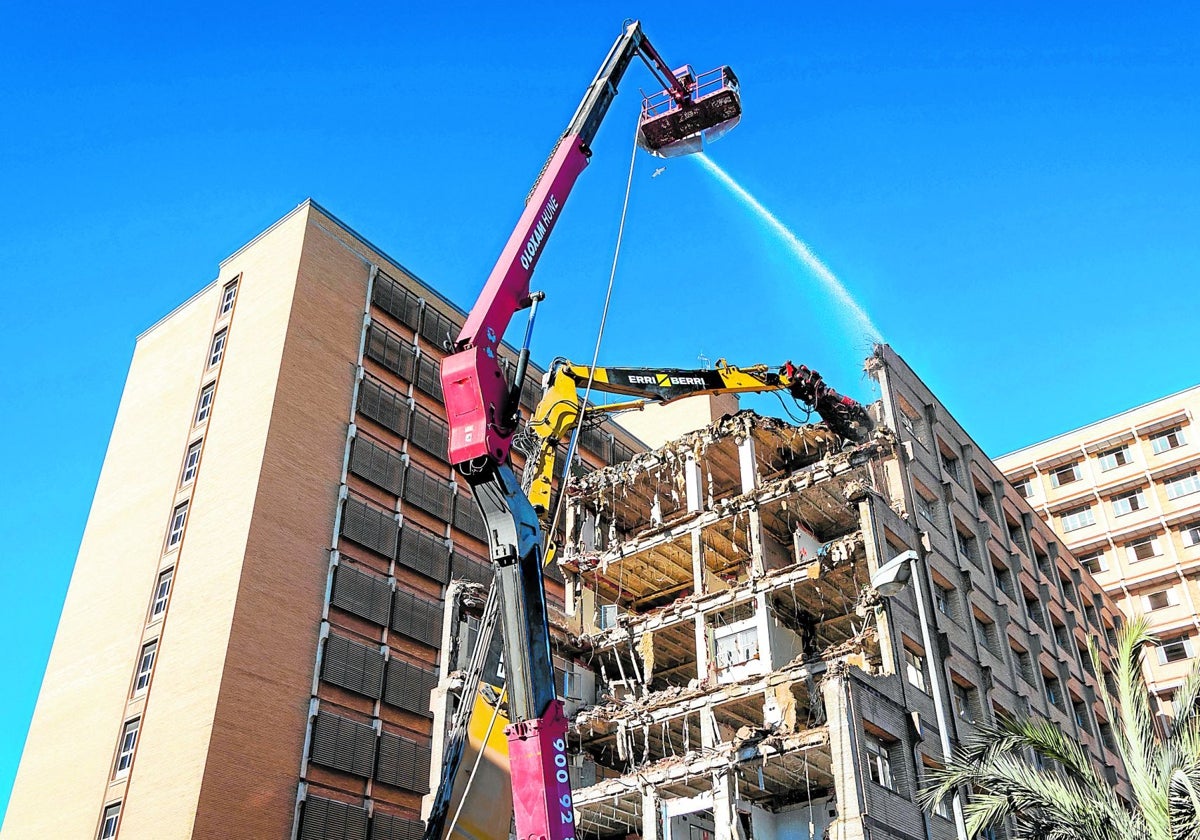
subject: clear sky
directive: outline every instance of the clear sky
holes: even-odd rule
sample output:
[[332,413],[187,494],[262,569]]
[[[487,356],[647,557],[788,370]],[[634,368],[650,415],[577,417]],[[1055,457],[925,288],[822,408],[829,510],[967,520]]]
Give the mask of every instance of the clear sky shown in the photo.
[[[0,811],[5,807],[137,334],[217,275],[217,262],[310,195],[427,282],[468,306],[512,227],[527,189],[631,8],[612,4],[218,3],[174,4],[18,4],[7,11],[0,39],[0,264],[4,269],[4,398],[0,424],[0,523],[11,642],[2,648]],[[647,33],[670,63],[734,67],[743,84],[745,119],[711,157],[816,252],[988,453],[996,455],[1199,382],[1195,355],[1200,273],[1200,84],[1195,3],[776,3],[660,4],[641,10]],[[860,368],[869,346],[810,273],[700,165],[688,159],[662,163],[638,159],[625,243],[602,362],[698,366],[699,358],[808,363],[844,392],[870,399]],[[641,87],[653,87],[645,69],[633,66],[534,280],[548,294],[534,348],[537,356],[589,359],[612,253]]]

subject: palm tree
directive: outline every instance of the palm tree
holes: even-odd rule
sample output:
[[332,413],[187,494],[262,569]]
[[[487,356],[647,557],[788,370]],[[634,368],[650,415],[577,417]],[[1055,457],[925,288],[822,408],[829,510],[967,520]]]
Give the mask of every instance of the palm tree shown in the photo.
[[[974,838],[1012,818],[1018,840],[1200,840],[1200,669],[1195,669],[1173,695],[1174,719],[1169,726],[1157,726],[1142,668],[1142,647],[1157,641],[1148,631],[1145,619],[1131,620],[1118,639],[1115,672],[1119,709],[1105,691],[1102,698],[1130,784],[1132,803],[1125,805],[1094,766],[1084,748],[1047,720],[1004,719],[980,732],[957,750],[946,767],[931,772],[932,784],[917,795],[925,808],[949,799],[961,787],[973,791],[963,808],[969,837]],[[1092,659],[1100,673],[1098,654],[1093,644]]]

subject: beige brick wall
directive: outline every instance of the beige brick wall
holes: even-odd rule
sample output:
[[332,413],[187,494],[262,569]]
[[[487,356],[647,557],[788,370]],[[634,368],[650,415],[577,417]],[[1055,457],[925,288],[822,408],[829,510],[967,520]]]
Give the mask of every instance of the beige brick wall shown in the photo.
[[175,493],[175,487],[188,436],[219,293],[211,287],[166,318],[138,341],[13,791],[3,833],[5,840],[56,837],[85,838],[95,836],[109,778]]

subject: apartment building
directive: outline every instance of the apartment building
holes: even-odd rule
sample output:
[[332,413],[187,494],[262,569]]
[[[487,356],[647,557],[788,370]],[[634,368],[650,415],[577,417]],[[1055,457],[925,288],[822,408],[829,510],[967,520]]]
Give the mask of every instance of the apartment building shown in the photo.
[[996,461],[1012,483],[1086,567],[1127,616],[1145,615],[1160,642],[1155,653],[1146,658],[1148,680],[1164,704],[1194,665],[1200,638],[1200,453],[1194,421],[1200,408],[1200,386],[1173,394],[1003,456]]
[[[139,337],[4,825],[2,838],[360,837],[412,839],[422,833],[421,805],[435,767],[430,696],[446,669],[441,653],[444,597],[451,579],[488,582],[491,574],[479,510],[448,465],[439,371],[447,339],[462,323],[464,313],[321,208],[308,201],[221,263],[218,278]],[[598,428],[582,441],[588,459],[630,457],[638,443],[629,434]],[[538,399],[540,371],[533,371],[521,401],[526,410]]]
[[[563,608],[554,618],[568,714],[578,832],[580,837],[685,840],[708,838],[951,838],[962,835],[951,807],[925,814],[913,801],[927,768],[944,762],[946,749],[1002,715],[1043,715],[1084,746],[1120,792],[1125,792],[1100,696],[1109,688],[1093,669],[1087,641],[1098,638],[1104,663],[1119,616],[1117,608],[897,354],[881,345],[866,364],[880,391],[874,434],[845,447],[821,427],[792,425],[748,412],[727,415],[628,460],[584,474],[574,483],[559,557],[566,584]],[[913,577],[903,587],[874,586],[878,571],[907,552]]]
[[[464,313],[317,205],[307,201],[221,263],[217,278],[139,337],[2,832],[2,838],[417,838],[437,779],[446,715],[461,697],[461,650],[470,648],[472,612],[491,575],[479,512],[448,464],[438,368]],[[857,837],[870,831],[907,839],[954,836],[952,814],[923,815],[911,799],[925,766],[944,758],[944,747],[1000,712],[1045,714],[1082,741],[1101,764],[1115,763],[1097,681],[1083,652],[1089,636],[1107,639],[1118,617],[1113,604],[898,356],[881,346],[867,364],[881,391],[872,438],[844,449],[820,430],[721,409],[700,429],[651,449],[615,425],[584,429],[559,568],[547,573],[560,682],[571,713],[580,836],[670,838],[792,835]],[[917,581],[885,599],[869,583],[879,566],[911,549]],[[521,397],[526,411],[539,396],[535,372]],[[503,798],[479,805],[506,818]]]

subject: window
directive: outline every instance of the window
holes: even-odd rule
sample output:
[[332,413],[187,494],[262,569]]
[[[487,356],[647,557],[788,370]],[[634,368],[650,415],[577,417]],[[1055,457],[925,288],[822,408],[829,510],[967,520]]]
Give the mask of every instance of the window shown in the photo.
[[105,807],[103,814],[100,831],[98,836],[100,840],[110,840],[116,836],[119,820],[121,803],[116,803]]
[[1130,451],[1127,446],[1122,446],[1107,451],[1100,454],[1098,461],[1099,467],[1101,471],[1108,471],[1127,464],[1131,462]]
[[758,639],[758,628],[753,625],[715,639],[715,660],[718,667],[727,668],[759,658]]
[[1058,678],[1044,675],[1044,680],[1046,688],[1046,696],[1051,705],[1063,709],[1064,707],[1064,701],[1060,682]]
[[977,640],[984,647],[993,653],[999,656],[999,646],[997,630],[995,623],[987,620],[978,615],[974,615],[974,620]]
[[236,298],[238,283],[236,279],[225,286],[220,309],[220,315],[227,315],[232,309]]
[[186,501],[174,509],[172,516],[167,544],[168,550],[176,547],[181,541],[187,516],[188,504]]
[[1179,604],[1178,594],[1175,588],[1169,588],[1142,596],[1142,602],[1143,610],[1148,612],[1175,606]]
[[1192,658],[1194,654],[1192,643],[1189,636],[1182,636],[1160,642],[1157,649],[1158,660],[1160,664],[1172,663]]
[[1153,435],[1150,439],[1153,453],[1160,454],[1187,444],[1182,428],[1178,427]]
[[1073,463],[1053,470],[1050,475],[1052,487],[1059,487],[1076,481],[1081,478],[1079,467],[1077,463]]
[[1200,544],[1200,523],[1185,526],[1181,532],[1183,545],[1190,547]]
[[912,685],[924,691],[928,691],[925,676],[925,659],[923,655],[905,647],[903,653],[906,679]]
[[1189,473],[1175,477],[1165,483],[1166,494],[1168,499],[1174,499],[1200,491],[1200,472],[1194,470]]
[[1027,616],[1038,625],[1044,627],[1042,610],[1040,602],[1036,596],[1027,596],[1025,599],[1025,607]]
[[975,536],[956,530],[956,542],[959,554],[973,561],[977,562],[979,558],[977,544],[977,539]]
[[940,585],[935,583],[933,593],[935,605],[938,611],[947,617],[954,618],[950,590]]
[[1087,704],[1082,701],[1072,702],[1072,709],[1077,726],[1084,732],[1091,732],[1087,710]]
[[952,697],[955,714],[962,720],[972,723],[976,720],[974,712],[974,689],[968,686],[953,681],[952,686]]
[[127,776],[132,763],[140,724],[140,718],[136,718],[125,723],[119,746],[118,755],[115,766],[113,777],[120,778]]
[[1114,497],[1111,499],[1114,515],[1119,517],[1135,511],[1145,509],[1147,506],[1143,489],[1138,489]]
[[135,679],[133,694],[137,696],[146,691],[150,683],[156,655],[158,641],[154,640],[143,646]]
[[209,367],[215,366],[221,361],[226,342],[227,333],[227,329],[223,329],[214,336],[210,352],[210,357],[208,363]]
[[941,461],[944,471],[957,481],[961,483],[960,463],[959,459],[942,451],[941,456]]
[[918,492],[914,496],[915,506],[919,515],[936,526],[935,501],[928,499]]
[[1061,527],[1064,532],[1068,532],[1094,524],[1095,520],[1094,512],[1090,506],[1080,507],[1060,514],[1060,521]]
[[864,739],[868,765],[869,775],[872,781],[883,787],[893,791],[897,790],[896,781],[892,773],[890,764],[889,745],[885,743],[878,737],[871,734],[866,734]]
[[1105,555],[1103,551],[1095,551],[1078,558],[1080,564],[1086,569],[1093,574],[1107,571],[1108,567]]
[[1018,494],[1027,499],[1031,498],[1034,494],[1032,483],[1032,477],[1027,476],[1017,481],[1013,482],[1012,486],[1016,490]]
[[188,447],[185,458],[181,480],[181,486],[188,484],[195,478],[199,463],[202,445],[202,441],[199,440],[194,442]]
[[150,614],[151,622],[164,613],[166,608],[173,578],[173,567],[160,573],[158,579],[156,586]]
[[1157,556],[1161,553],[1159,547],[1157,537],[1149,537],[1128,544],[1126,547],[1128,558],[1131,563],[1142,561]]
[[1032,656],[1029,651],[1018,651],[1014,649],[1017,665],[1022,678],[1025,682],[1031,685],[1036,685],[1036,681]]
[[207,420],[210,414],[215,390],[215,383],[210,383],[203,388],[198,401],[195,419],[195,424],[199,424]]
[[952,820],[953,818],[951,802],[952,798],[948,796],[941,799],[934,804],[934,814],[944,820]]

